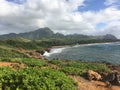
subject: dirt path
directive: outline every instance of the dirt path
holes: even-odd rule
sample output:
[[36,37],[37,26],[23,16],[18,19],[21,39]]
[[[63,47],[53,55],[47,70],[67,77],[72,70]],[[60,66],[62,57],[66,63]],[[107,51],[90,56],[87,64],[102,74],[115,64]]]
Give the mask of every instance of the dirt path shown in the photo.
[[3,66],[10,66],[14,64],[18,64],[19,63],[7,62],[0,62],[0,67]]
[[107,87],[106,83],[98,81],[90,81],[86,80],[83,78],[79,76],[70,76],[71,78],[75,80],[75,82],[79,83],[78,84],[78,88],[76,89],[81,90],[120,90],[120,86],[112,86],[111,88]]
[[23,64],[21,64],[13,62],[0,62],[0,67],[4,66],[14,68],[12,69],[17,70],[24,67],[26,66]]

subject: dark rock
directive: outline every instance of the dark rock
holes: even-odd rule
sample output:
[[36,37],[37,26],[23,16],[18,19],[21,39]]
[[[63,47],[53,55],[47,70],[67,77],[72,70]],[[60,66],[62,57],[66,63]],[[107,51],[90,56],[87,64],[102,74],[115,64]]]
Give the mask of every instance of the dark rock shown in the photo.
[[116,72],[112,72],[114,73],[111,73],[104,77],[103,80],[104,82],[108,82],[114,85],[120,85],[120,73]]
[[36,52],[41,54],[42,56],[45,52],[45,50],[36,50]]
[[108,74],[106,77],[104,77],[103,81],[109,81],[110,82],[114,80],[115,78],[115,74],[113,73]]
[[119,72],[120,72],[120,65],[116,65],[106,64],[108,68],[112,69],[110,70],[115,70]]
[[47,49],[40,50],[36,50],[36,52],[41,54],[42,56],[46,51],[49,52],[50,52],[51,49],[49,48],[45,48]]
[[52,49],[49,48],[45,49],[45,51],[50,52],[50,50]]
[[116,73],[116,77],[115,80],[117,85],[120,85],[120,73]]

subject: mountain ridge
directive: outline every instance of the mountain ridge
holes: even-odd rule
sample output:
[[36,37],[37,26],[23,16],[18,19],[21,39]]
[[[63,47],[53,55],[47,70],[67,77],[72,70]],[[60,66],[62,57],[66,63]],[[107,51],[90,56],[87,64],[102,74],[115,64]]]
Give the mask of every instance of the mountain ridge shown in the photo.
[[66,35],[59,33],[55,33],[50,29],[47,27],[43,28],[40,28],[36,30],[28,32],[16,34],[17,33],[12,33],[8,34],[0,35],[0,40],[5,40],[14,38],[19,37],[25,38],[31,40],[36,40],[44,38],[69,38],[72,39],[70,38],[79,39],[77,38],[82,39],[98,39],[113,40],[117,40],[117,39],[114,35],[110,34],[108,34],[100,36],[91,36],[79,34],[74,34]]

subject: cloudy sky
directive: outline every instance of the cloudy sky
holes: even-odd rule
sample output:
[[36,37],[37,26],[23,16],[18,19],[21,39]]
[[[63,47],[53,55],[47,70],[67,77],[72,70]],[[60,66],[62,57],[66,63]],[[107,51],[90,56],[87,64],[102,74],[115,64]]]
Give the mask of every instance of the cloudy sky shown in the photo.
[[0,34],[4,34],[13,32],[15,33],[26,32],[35,30],[39,28],[45,27],[49,27],[51,29],[55,32],[59,32],[65,34],[77,33],[81,34],[94,35],[108,34],[112,34],[120,38],[120,0],[0,0]]

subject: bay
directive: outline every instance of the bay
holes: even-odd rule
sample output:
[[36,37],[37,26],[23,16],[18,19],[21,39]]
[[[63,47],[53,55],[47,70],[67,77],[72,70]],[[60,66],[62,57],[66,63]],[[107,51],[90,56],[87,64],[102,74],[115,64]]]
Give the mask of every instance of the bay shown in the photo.
[[92,44],[78,45],[65,47],[59,48],[55,48],[51,49],[51,51],[49,53],[47,52],[43,55],[47,58],[52,60],[53,59],[68,60],[78,60],[93,62],[104,62],[113,64],[117,64],[120,65],[120,42],[116,42],[118,43],[108,43],[96,44]]

